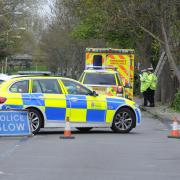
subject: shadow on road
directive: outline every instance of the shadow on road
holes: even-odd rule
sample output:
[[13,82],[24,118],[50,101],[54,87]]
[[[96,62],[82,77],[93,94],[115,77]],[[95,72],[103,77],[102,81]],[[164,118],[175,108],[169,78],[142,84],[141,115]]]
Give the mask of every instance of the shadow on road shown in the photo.
[[[87,134],[91,135],[95,135],[99,134],[103,135],[108,134],[115,135],[132,136],[141,134],[143,133],[137,132],[133,132],[133,131],[129,133],[124,134],[120,133],[114,133],[113,131],[109,130],[101,130],[97,129],[99,130],[92,130],[88,132],[82,132],[77,130],[73,130],[72,133],[74,135],[79,135],[84,134],[89,135]],[[51,135],[49,136],[54,135],[63,135],[64,131],[62,130],[54,130],[50,129],[52,130],[47,129],[47,130],[44,129],[42,130],[37,134],[34,136],[42,136],[42,135],[44,136]],[[16,141],[18,140],[23,142],[24,141],[28,141],[26,140],[30,138],[26,136],[10,136],[6,137],[0,136],[0,141],[3,140],[16,140]]]
[[[118,133],[114,133],[113,131],[107,130],[92,130],[88,132],[82,132],[77,130],[73,130],[72,133],[73,134],[110,134],[125,135],[129,135],[142,134],[138,132],[132,132],[124,134]],[[58,134],[62,135],[64,133],[63,130],[57,130],[59,131],[55,130],[42,130],[44,131],[40,131],[37,135],[37,136],[40,135],[53,135],[57,134],[58,136]]]

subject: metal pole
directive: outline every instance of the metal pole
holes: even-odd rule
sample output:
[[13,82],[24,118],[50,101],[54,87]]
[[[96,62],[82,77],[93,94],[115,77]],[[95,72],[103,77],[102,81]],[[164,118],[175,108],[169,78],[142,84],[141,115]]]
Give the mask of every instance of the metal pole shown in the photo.
[[[5,69],[4,67],[5,75],[7,73],[8,59],[8,55],[7,53],[5,60]],[[8,50],[8,32],[7,30],[6,36],[6,40],[7,46],[6,45],[7,48],[7,52]]]
[[8,57],[6,55],[5,62],[5,75],[7,73],[7,69]]
[[2,74],[3,72],[3,63],[2,61],[1,72]]

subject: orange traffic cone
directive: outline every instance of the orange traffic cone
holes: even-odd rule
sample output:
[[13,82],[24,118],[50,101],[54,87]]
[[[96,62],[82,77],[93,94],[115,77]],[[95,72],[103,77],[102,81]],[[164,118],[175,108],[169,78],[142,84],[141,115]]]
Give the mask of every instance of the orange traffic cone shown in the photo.
[[172,127],[173,125],[173,127],[169,136],[167,137],[170,138],[175,138],[180,139],[180,134],[178,130],[178,124],[177,119],[178,118],[174,117]]
[[64,132],[64,135],[59,137],[62,139],[73,139],[76,137],[72,136],[70,124],[69,117],[68,118],[67,116],[66,121]]

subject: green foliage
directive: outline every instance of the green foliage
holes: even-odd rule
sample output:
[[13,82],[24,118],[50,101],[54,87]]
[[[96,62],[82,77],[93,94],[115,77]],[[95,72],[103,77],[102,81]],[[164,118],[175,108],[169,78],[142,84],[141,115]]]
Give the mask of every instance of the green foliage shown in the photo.
[[[4,59],[4,57],[8,54],[7,45],[8,47],[7,42],[7,29],[9,28],[7,18],[3,16],[0,16],[0,60],[3,59]],[[0,6],[1,8],[1,4]]]
[[[101,10],[100,6],[94,7],[89,6],[87,10],[87,14],[89,15],[84,15],[81,17],[82,19],[81,23],[78,26],[74,27],[74,29],[72,33],[73,37],[77,38],[78,39],[84,39],[97,38],[102,38],[102,34],[104,22],[106,22],[106,17],[105,13]],[[87,4],[89,3],[87,0]]]
[[158,64],[159,57],[160,45],[158,41],[154,39],[152,42],[151,47],[151,62],[154,68],[155,66],[156,68],[157,62]]
[[136,96],[140,94],[140,82],[139,75],[139,71],[135,69],[134,74],[134,95]]
[[176,94],[171,106],[172,106],[173,109],[179,112],[180,112],[180,89]]
[[110,1],[105,1],[101,0],[97,2],[96,0],[78,0],[72,3],[74,4],[69,4],[65,0],[67,8],[72,8],[69,6],[74,6],[74,14],[80,22],[75,25],[71,34],[74,38],[82,40],[98,39],[102,39],[106,41],[106,45],[113,47],[124,48],[133,48],[134,42],[130,33],[132,29],[127,22],[123,22],[123,24],[117,20],[118,16],[117,17],[118,11],[118,5],[116,5],[117,1],[115,4]]
[[88,39],[89,37],[93,37],[91,38],[95,37],[95,31],[93,31],[93,27],[90,23],[89,25],[80,25],[77,27],[75,27],[73,33],[72,31],[72,36],[77,39],[83,39],[81,40],[85,39]]

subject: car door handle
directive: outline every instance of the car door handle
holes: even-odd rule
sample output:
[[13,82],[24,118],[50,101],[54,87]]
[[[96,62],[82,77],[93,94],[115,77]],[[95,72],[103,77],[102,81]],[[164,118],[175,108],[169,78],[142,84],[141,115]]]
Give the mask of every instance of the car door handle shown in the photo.
[[78,101],[78,98],[74,97],[70,98],[70,100],[76,102],[74,101]]

